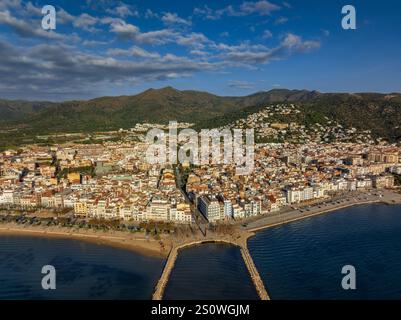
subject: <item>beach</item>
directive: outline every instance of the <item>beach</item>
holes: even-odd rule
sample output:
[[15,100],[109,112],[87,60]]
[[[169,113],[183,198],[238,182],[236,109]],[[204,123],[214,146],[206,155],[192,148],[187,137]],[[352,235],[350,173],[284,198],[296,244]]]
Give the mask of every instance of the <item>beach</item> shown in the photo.
[[[193,241],[199,238],[199,235],[180,241],[167,235],[162,235],[161,240],[156,240],[151,237],[147,238],[144,233],[136,234],[118,231],[110,231],[108,232],[83,229],[75,229],[59,227],[29,226],[14,223],[0,224],[0,235],[13,235],[17,236],[21,234],[45,237],[54,237],[81,240],[99,244],[114,246],[131,250],[147,255],[156,256],[167,257],[171,249],[173,244],[182,244]],[[300,207],[288,207],[284,210],[255,218],[241,221],[238,222],[237,236],[247,239],[260,230],[304,219],[345,208],[353,206],[376,203],[390,204],[397,204],[401,203],[401,194],[387,190],[386,191],[367,193],[357,193],[332,199],[327,199],[323,204],[322,202],[311,205]],[[213,240],[220,239],[231,238],[232,236],[221,234],[209,234]],[[208,240],[201,237],[201,240]]]
[[0,224],[0,235],[20,236],[25,235],[52,238],[75,239],[102,245],[111,246],[131,250],[144,255],[167,258],[167,262],[154,292],[153,298],[161,299],[177,257],[179,249],[208,241],[213,242],[226,242],[240,246],[242,256],[251,277],[259,293],[262,292],[261,299],[269,299],[268,293],[264,294],[265,290],[259,274],[248,251],[247,241],[258,232],[264,229],[300,220],[354,206],[378,203],[388,205],[401,203],[401,194],[387,190],[383,191],[352,193],[324,200],[317,203],[299,206],[292,205],[281,211],[258,217],[237,222],[237,227],[233,233],[224,234],[208,232],[206,237],[197,232],[190,237],[178,238],[163,234],[161,240],[146,237],[144,233],[131,233],[119,231],[99,231],[74,228],[39,226],[30,226],[13,223]]
[[99,231],[96,232],[88,230],[72,230],[68,228],[56,227],[52,227],[32,226],[28,227],[14,223],[0,224],[0,235],[7,235],[18,236],[25,235],[52,238],[74,239],[79,240],[131,250],[144,255],[153,256],[166,257],[171,249],[168,241],[163,241],[164,247],[163,249],[159,241],[161,240],[147,239],[144,234],[137,235],[124,232],[120,232],[116,231],[112,233]]

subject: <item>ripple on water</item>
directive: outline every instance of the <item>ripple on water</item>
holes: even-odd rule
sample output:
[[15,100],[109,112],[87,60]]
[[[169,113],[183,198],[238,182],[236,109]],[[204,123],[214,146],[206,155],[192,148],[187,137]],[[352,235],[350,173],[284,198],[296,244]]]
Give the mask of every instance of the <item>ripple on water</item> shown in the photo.
[[[260,232],[248,241],[248,247],[261,276],[272,299],[401,299],[401,206],[370,205],[344,209],[328,214],[271,228]],[[357,291],[342,290],[341,283],[342,277],[341,270],[343,266],[351,263],[356,269]]]
[[187,248],[180,251],[166,287],[163,299],[210,299],[214,300],[223,299],[258,299],[257,293],[241,255],[239,248],[224,244],[210,243],[200,245]]
[[[163,259],[144,256],[131,251],[74,240],[32,237],[0,236],[0,299],[150,299],[155,285],[161,272],[164,263]],[[41,267],[47,264],[53,265],[56,269],[57,289],[46,291],[41,288]]]

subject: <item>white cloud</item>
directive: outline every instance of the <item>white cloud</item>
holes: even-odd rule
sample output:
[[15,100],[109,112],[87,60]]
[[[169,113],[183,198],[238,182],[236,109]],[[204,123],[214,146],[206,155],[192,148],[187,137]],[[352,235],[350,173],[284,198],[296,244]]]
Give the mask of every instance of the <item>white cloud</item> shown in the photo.
[[65,24],[73,22],[75,18],[74,16],[70,14],[62,8],[59,8],[57,11],[57,23]]
[[[83,92],[87,93],[98,90],[99,86],[114,84],[118,82],[165,80],[174,77],[180,77],[207,70],[216,70],[220,65],[203,61],[199,61],[171,54],[161,56],[136,47],[131,48],[131,53],[137,55],[140,60],[120,60],[113,57],[85,53],[72,47],[58,44],[46,44],[35,46],[31,48],[16,47],[0,40],[0,68],[2,72],[2,80],[0,84],[0,94],[9,96],[16,95],[20,98],[28,96],[29,98],[42,97],[44,93],[48,96],[54,94],[59,99],[78,95]],[[35,79],[35,85],[31,87],[32,79]],[[142,55],[147,58],[141,59]]]
[[89,40],[85,40],[81,43],[85,46],[92,47],[101,45],[105,45],[109,43],[105,41]]
[[204,6],[200,8],[198,7],[194,8],[194,12],[193,10],[194,15],[203,16],[205,19],[210,20],[215,20],[220,19],[224,12],[225,11],[219,10],[214,10],[210,8],[206,5],[204,5]]
[[[24,42],[26,47],[15,47],[0,40],[0,66],[3,83],[0,83],[0,92],[5,92],[8,87],[12,92],[22,91],[25,86],[29,92],[44,90],[61,93],[59,88],[65,88],[66,92],[78,92],[83,88],[89,91],[91,82],[94,87],[101,82],[114,83],[141,79],[145,81],[162,80],[172,77],[187,76],[197,72],[208,71],[219,72],[228,71],[230,67],[254,68],[272,61],[286,58],[293,54],[308,52],[320,47],[320,42],[316,40],[305,40],[300,36],[288,32],[274,48],[248,41],[237,44],[218,43],[199,32],[183,32],[188,28],[171,28],[175,25],[188,26],[191,22],[180,17],[173,13],[164,13],[159,18],[168,26],[159,30],[143,30],[135,24],[129,23],[118,16],[94,16],[84,13],[74,16],[61,8],[57,8],[57,23],[64,24],[88,31],[104,30],[109,33],[107,37],[99,32],[82,39],[75,33],[63,34],[45,31],[40,26],[36,28],[30,23],[33,15],[39,14],[38,8],[30,2],[16,10],[10,7],[20,5],[19,1],[3,0],[0,5],[9,9],[0,10],[0,24],[7,26],[4,30],[11,30],[20,37],[58,40],[46,45],[34,46],[38,42]],[[255,14],[266,15],[275,10],[275,6],[265,0],[255,2],[245,2],[240,6],[231,6],[218,10],[213,10],[205,6],[201,14],[211,14],[215,17]],[[165,46],[161,52],[149,46],[165,45],[165,43],[175,47],[169,54],[165,52],[171,46]],[[251,84],[231,82],[231,87],[235,86],[244,88]],[[149,10],[144,13],[144,17],[156,17],[157,14]],[[261,37],[267,39],[273,35],[266,29]],[[117,15],[130,14],[124,8]],[[110,44],[116,45],[114,49],[100,46]],[[220,37],[229,37],[229,32],[220,33]],[[35,88],[30,85],[29,79],[35,79]],[[126,49],[126,43],[119,45],[121,39],[129,41]],[[216,30],[215,36],[219,35],[220,30]],[[96,54],[87,52],[95,52],[91,47],[96,48]],[[15,18],[10,12],[18,14]],[[66,46],[67,42],[75,46]]]
[[23,6],[21,6],[21,1],[19,0],[2,0],[0,3],[0,10],[15,9],[19,9]]
[[320,47],[320,42],[315,40],[308,40],[304,41],[300,36],[288,32],[282,40],[279,45],[273,48],[268,48],[262,45],[252,45],[248,43],[243,43],[237,46],[229,46],[222,44],[216,45],[222,51],[219,55],[220,58],[228,62],[234,63],[238,66],[253,66],[259,64],[265,64],[275,60],[280,60],[288,57],[295,53],[304,53],[309,52]]
[[89,31],[98,31],[100,30],[93,27],[99,22],[99,19],[90,15],[86,13],[84,13],[74,18],[73,19],[73,23],[74,27],[80,28]]
[[269,39],[273,37],[273,35],[271,31],[269,30],[265,30],[263,33],[262,38],[265,39]]
[[67,37],[53,31],[46,31],[39,25],[36,27],[22,19],[17,18],[12,16],[8,10],[0,11],[0,24],[7,25],[16,33],[20,36],[26,38],[36,37],[39,38],[43,38],[59,40],[66,39]]
[[195,56],[204,57],[205,57],[209,55],[209,53],[205,51],[194,49],[195,50],[191,50],[190,53],[191,54]]
[[286,21],[287,23],[289,19],[286,17],[280,17],[276,19],[275,22],[276,25],[281,25],[286,23]]
[[241,11],[245,13],[250,14],[256,13],[263,16],[272,14],[270,13],[281,9],[280,6],[274,4],[270,2],[265,0],[260,0],[262,1],[252,2],[245,2],[240,6]]
[[130,6],[126,4],[121,2],[119,5],[113,8],[110,8],[106,9],[106,12],[112,15],[116,15],[122,18],[124,18],[129,16],[140,17],[139,12]]
[[110,24],[110,31],[118,35],[121,39],[131,40],[135,41],[139,43],[143,43],[157,45],[168,43],[173,41],[173,37],[177,36],[175,32],[169,29],[155,30],[157,31],[141,32],[137,26],[130,24],[118,18],[103,18],[101,23]]
[[155,52],[150,52],[144,49],[137,46],[134,46],[126,50],[117,48],[111,49],[108,50],[108,54],[114,56],[128,56],[140,58],[150,59],[154,59],[159,58],[161,57],[159,53]]
[[179,35],[176,40],[176,43],[183,46],[186,46],[199,49],[203,49],[206,45],[212,45],[215,43],[212,41],[203,34],[201,33],[191,33],[188,35]]
[[164,14],[161,19],[165,25],[176,25],[176,24],[189,26],[193,23],[189,20],[186,20],[182,18],[180,18],[176,13],[172,13],[168,12]]
[[36,6],[32,4],[33,3],[29,1],[26,6],[26,12],[29,14],[36,15],[40,15],[40,16],[42,15],[41,8],[37,7]]
[[147,9],[145,13],[145,18],[157,18],[160,16],[157,13],[152,11],[153,10]]
[[268,1],[264,0],[254,2],[246,1],[242,3],[239,7],[234,7],[230,5],[224,8],[215,10],[212,9],[206,5],[202,7],[196,7],[194,10],[194,15],[201,16],[205,19],[212,20],[216,20],[222,18],[224,15],[229,16],[235,16],[239,17],[248,15],[255,14],[262,16],[266,16],[271,14],[272,12],[277,11],[281,9],[281,7]]
[[320,41],[315,40],[311,40],[303,41],[303,40],[300,36],[290,33],[288,33],[285,37],[282,42],[282,46],[291,49],[295,49],[300,52],[308,52],[312,50],[320,48],[321,44]]
[[92,16],[86,13],[83,13],[77,16],[72,15],[62,8],[58,8],[57,13],[57,23],[66,24],[70,24],[70,23],[76,28],[82,29],[86,31],[92,32],[96,32],[101,31],[100,29],[96,28],[96,26],[101,20],[97,17]]
[[289,48],[299,45],[302,41],[300,36],[290,33],[288,33],[285,37],[283,41],[282,40],[282,45]]

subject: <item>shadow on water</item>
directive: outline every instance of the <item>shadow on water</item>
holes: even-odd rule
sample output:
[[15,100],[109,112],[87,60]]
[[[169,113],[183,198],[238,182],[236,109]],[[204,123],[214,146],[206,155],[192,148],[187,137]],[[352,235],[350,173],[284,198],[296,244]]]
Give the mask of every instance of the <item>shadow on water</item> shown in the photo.
[[163,299],[177,299],[181,300],[190,299],[210,299],[214,300],[223,299],[259,299],[257,293],[241,255],[239,247],[231,245],[218,243],[206,243],[194,246],[180,250],[180,251],[166,287]]

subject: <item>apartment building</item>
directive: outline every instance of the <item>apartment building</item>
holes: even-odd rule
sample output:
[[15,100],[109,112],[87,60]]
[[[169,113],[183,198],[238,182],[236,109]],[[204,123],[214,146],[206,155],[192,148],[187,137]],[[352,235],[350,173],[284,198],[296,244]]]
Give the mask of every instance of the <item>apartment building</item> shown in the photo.
[[215,222],[221,219],[220,210],[220,205],[218,200],[209,196],[201,196],[198,200],[198,208],[201,213],[207,218],[209,222]]

